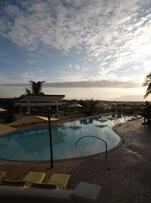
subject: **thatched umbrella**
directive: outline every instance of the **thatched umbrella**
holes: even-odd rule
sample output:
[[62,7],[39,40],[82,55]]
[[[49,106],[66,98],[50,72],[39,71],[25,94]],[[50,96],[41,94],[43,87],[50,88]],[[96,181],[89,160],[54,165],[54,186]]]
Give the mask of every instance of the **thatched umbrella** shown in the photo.
[[3,108],[0,108],[0,112],[6,112],[7,110]]
[[72,103],[74,104],[69,105],[69,107],[74,108],[79,108],[80,107],[81,108],[83,106],[77,103]]
[[[23,125],[36,124],[41,123],[48,122],[48,117],[44,116],[32,115],[31,116],[27,116],[18,120],[15,121],[9,124],[9,126],[18,126]],[[51,121],[56,121],[59,119],[57,118],[51,118]]]
[[104,109],[109,107],[107,104],[103,103],[99,103],[95,105],[97,108],[101,108]]

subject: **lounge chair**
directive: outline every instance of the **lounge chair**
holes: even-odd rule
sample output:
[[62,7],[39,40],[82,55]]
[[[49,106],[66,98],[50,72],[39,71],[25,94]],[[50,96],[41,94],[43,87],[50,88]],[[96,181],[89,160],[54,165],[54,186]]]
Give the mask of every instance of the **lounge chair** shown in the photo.
[[33,172],[28,172],[27,174],[23,179],[19,180],[12,180],[4,179],[2,183],[5,185],[13,185],[20,186],[18,185],[23,186],[30,186],[34,183],[41,183],[43,180],[46,174],[45,173]]
[[54,173],[48,181],[44,183],[38,183],[40,184],[36,183],[32,184],[32,187],[46,188],[57,189],[62,189],[62,190],[66,189],[66,188],[68,184],[69,181],[69,187],[70,185],[70,175],[68,174],[64,174]]
[[102,186],[97,185],[84,182],[80,182],[73,191],[70,196],[70,198],[74,200],[76,202],[82,202],[95,203],[99,203],[100,201],[100,196],[102,188]]
[[2,183],[2,182],[5,177],[5,172],[4,171],[0,171],[0,183]]

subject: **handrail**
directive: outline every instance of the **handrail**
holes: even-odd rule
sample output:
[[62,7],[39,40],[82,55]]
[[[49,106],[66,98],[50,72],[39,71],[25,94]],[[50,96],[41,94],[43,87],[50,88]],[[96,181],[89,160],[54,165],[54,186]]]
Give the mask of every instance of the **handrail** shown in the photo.
[[[105,143],[106,155],[106,159],[107,157],[107,142],[104,140],[98,137],[90,135],[86,135],[88,136],[84,136],[78,139],[75,143],[76,146],[78,142],[82,139],[88,137],[92,137],[100,140],[104,142]],[[78,147],[77,146],[77,148],[78,148]]]

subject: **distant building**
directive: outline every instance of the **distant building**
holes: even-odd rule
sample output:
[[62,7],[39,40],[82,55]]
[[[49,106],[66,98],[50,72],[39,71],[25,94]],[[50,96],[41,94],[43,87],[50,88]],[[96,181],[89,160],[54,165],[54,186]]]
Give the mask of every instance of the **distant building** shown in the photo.
[[20,113],[22,112],[22,108],[25,107],[27,108],[26,114],[29,115],[31,114],[31,107],[46,107],[50,109],[52,108],[52,106],[56,108],[56,113],[58,118],[59,114],[59,106],[63,104],[62,99],[66,96],[64,95],[36,95],[30,94],[25,96],[16,103],[15,102],[15,106],[20,106]]

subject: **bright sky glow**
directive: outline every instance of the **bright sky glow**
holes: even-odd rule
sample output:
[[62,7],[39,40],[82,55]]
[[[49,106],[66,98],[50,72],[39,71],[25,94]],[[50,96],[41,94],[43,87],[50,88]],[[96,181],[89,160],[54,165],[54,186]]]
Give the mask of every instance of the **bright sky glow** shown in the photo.
[[[0,97],[10,97],[19,96],[25,93],[25,88],[29,86],[28,80],[38,81],[43,79],[45,82],[43,90],[46,94],[65,94],[67,99],[95,99],[144,101],[143,96],[145,93],[146,88],[142,87],[146,75],[151,72],[151,0],[54,0],[29,0],[8,0],[4,1],[0,1],[0,91]],[[151,96],[146,99],[151,100]]]

